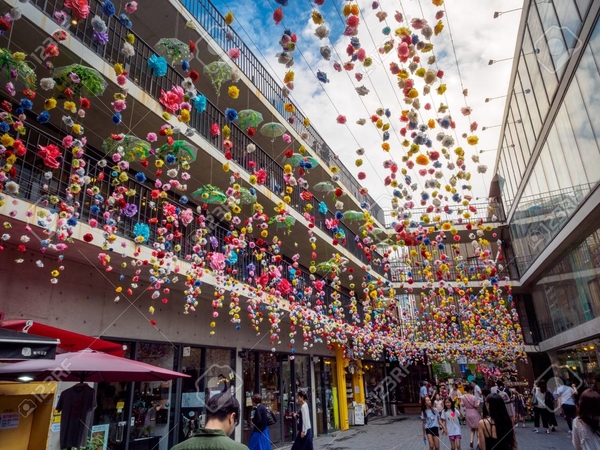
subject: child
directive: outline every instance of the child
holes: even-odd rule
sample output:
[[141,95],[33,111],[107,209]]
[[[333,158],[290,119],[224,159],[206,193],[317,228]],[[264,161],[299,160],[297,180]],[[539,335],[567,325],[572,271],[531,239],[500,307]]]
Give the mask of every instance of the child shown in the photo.
[[439,431],[439,412],[433,405],[430,397],[426,396],[422,401],[422,410],[421,417],[422,421],[423,439],[429,446],[429,450],[440,450]]
[[442,433],[448,435],[450,440],[451,450],[461,450],[461,433],[460,420],[462,416],[459,409],[455,407],[455,403],[449,398],[444,399],[444,410],[440,417],[442,425]]

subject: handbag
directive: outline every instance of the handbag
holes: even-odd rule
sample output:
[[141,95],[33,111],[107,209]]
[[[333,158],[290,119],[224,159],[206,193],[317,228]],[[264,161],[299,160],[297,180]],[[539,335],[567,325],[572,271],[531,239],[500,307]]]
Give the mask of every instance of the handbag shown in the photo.
[[275,415],[271,409],[270,408],[266,408],[267,426],[271,426],[277,423],[277,419]]

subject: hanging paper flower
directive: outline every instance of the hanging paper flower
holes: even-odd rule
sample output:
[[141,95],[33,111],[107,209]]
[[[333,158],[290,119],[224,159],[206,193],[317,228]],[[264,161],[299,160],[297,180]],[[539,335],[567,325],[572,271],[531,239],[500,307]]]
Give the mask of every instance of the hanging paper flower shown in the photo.
[[100,45],[105,45],[108,43],[109,39],[108,33],[104,32],[100,32],[94,31],[93,34],[93,41],[99,44]]
[[319,204],[318,211],[322,214],[326,214],[328,210],[326,203],[321,201]]
[[336,118],[337,123],[340,124],[345,124],[347,120],[345,116],[341,115],[337,115],[339,116]]
[[239,88],[236,87],[238,86],[230,86],[228,89],[228,95],[233,99],[237,99],[239,96],[239,92],[240,94]]
[[134,46],[126,42],[124,42],[122,47],[121,49],[121,53],[127,57],[131,57],[135,56],[135,51]]
[[52,169],[55,169],[59,167],[62,160],[62,154],[60,150],[56,145],[52,144],[48,144],[47,146],[43,146],[39,145],[38,148],[39,148],[38,155],[44,161],[44,165]]
[[106,16],[110,17],[114,15],[116,11],[114,4],[110,0],[106,0],[102,5],[102,11]]
[[138,5],[136,1],[132,1],[127,3],[126,2],[125,9],[128,14],[134,14],[136,11],[138,7]]
[[86,19],[89,14],[90,10],[89,4],[88,4],[87,0],[67,0],[63,3],[65,8],[71,9],[73,17],[78,20],[82,20]]
[[119,23],[124,27],[127,29],[131,29],[133,25],[131,21],[128,16],[124,13],[121,13],[118,18]]
[[139,243],[146,243],[148,240],[150,236],[150,230],[148,225],[143,223],[138,223],[134,226],[133,233],[135,236],[135,241]]
[[50,114],[47,112],[49,111],[43,111],[42,113],[38,115],[36,119],[38,123],[43,124],[48,123],[50,119]]
[[114,113],[112,117],[112,121],[115,125],[119,125],[121,123],[122,119],[122,117],[120,113]]
[[236,110],[232,108],[226,108],[225,112],[226,120],[230,123],[236,121],[238,118],[238,114]]
[[200,94],[193,98],[192,102],[194,107],[198,112],[199,113],[201,113],[206,110],[207,103],[207,99],[206,98],[203,94]]
[[317,78],[320,82],[325,83],[329,83],[329,81],[326,73],[323,72],[319,70],[317,72]]
[[188,77],[194,82],[198,81],[198,80],[200,77],[199,73],[195,70],[192,70],[188,73]]
[[152,74],[157,77],[161,77],[167,74],[167,63],[166,59],[155,54],[153,54],[148,60],[148,67],[152,70]]
[[276,9],[273,14],[273,19],[276,25],[279,25],[283,19],[284,13],[283,15],[283,11],[281,7],[280,7]]
[[225,23],[230,26],[234,19],[234,16],[232,12],[230,11],[229,10],[225,16],[224,15]]
[[240,56],[240,51],[239,49],[234,47],[228,50],[227,53],[230,58],[234,60],[238,59]]
[[467,141],[469,145],[477,145],[478,141],[478,137],[473,135],[467,138]]

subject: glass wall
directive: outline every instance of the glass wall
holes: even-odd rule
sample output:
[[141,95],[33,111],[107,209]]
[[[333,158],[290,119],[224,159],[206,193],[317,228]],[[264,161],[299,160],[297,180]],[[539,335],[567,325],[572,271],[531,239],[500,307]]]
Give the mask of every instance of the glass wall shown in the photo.
[[512,242],[520,272],[524,273],[549,242],[557,235],[578,207],[600,179],[600,115],[594,112],[594,106],[600,103],[600,28],[597,24],[563,102],[520,199],[510,226]]
[[595,386],[595,376],[599,368],[598,363],[600,359],[600,339],[595,339],[590,341],[584,342],[567,348],[561,349],[556,352],[556,360],[560,376],[569,379],[577,385],[583,384],[582,388]]
[[590,235],[553,266],[544,277],[537,282],[532,293],[534,306],[542,340],[546,339],[589,321],[600,316],[600,227]]
[[544,1],[532,1],[518,61],[517,71],[513,89],[507,98],[509,109],[502,142],[498,172],[504,181],[501,191],[506,211],[510,210],[537,140],[547,114],[572,53],[582,45],[578,37],[590,2],[578,2],[574,0],[564,0],[560,2]]
[[339,429],[340,419],[339,421],[338,398],[337,385],[336,362],[334,358],[320,357],[315,366],[316,399],[317,421],[316,428],[319,435],[330,433]]

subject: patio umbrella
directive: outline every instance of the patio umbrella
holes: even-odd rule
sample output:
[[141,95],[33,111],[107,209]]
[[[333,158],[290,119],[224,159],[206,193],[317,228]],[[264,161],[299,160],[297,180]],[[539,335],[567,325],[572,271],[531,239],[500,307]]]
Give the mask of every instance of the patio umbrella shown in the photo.
[[336,189],[334,184],[328,181],[325,181],[317,183],[313,186],[314,191],[328,193],[332,192]]
[[299,153],[295,153],[289,158],[284,158],[284,164],[289,164],[295,167],[301,167],[305,169],[308,169],[316,167],[319,165],[319,161],[312,157],[303,155]]
[[11,71],[16,72],[18,80],[28,89],[35,90],[36,87],[37,77],[34,70],[29,65],[26,61],[15,60],[12,53],[8,49],[0,49],[0,66],[1,70],[6,72],[6,78],[10,80]]
[[273,141],[275,137],[278,137],[283,135],[285,131],[285,127],[281,124],[276,122],[271,122],[263,125],[260,129],[260,133],[266,136],[271,137]]
[[199,196],[204,203],[209,204],[224,204],[227,200],[227,195],[219,188],[210,184],[208,184],[201,187],[191,194],[195,196]]
[[56,87],[60,92],[64,92],[65,89],[70,88],[73,93],[78,96],[99,96],[106,90],[107,83],[99,71],[90,67],[77,64],[73,64],[65,67],[55,69],[53,74]]
[[190,376],[144,363],[88,349],[77,352],[60,354],[53,360],[32,360],[10,364],[0,367],[0,378],[7,380],[14,380],[21,376],[27,375],[38,381],[49,379],[67,382],[106,382],[149,381],[166,381]]
[[256,191],[252,192],[248,189],[243,187],[241,187],[239,191],[239,197],[241,204],[252,204],[257,202],[257,200]]
[[163,158],[170,154],[176,156],[181,162],[186,161],[191,162],[195,161],[197,156],[198,148],[190,144],[184,140],[177,140],[170,144],[165,144],[155,151],[157,156]]
[[363,220],[364,218],[365,213],[362,211],[348,210],[343,213],[344,220],[345,219],[350,221],[354,221]]
[[102,148],[106,151],[107,157],[118,152],[123,154],[124,159],[129,162],[141,161],[147,158],[151,153],[151,146],[149,142],[132,135],[111,135],[111,137],[103,141]]
[[232,72],[232,68],[226,63],[222,61],[215,61],[204,66],[203,73],[208,76],[215,91],[218,97],[220,94],[220,90],[223,83],[231,79]]
[[263,118],[262,114],[257,111],[249,109],[239,111],[238,116],[238,124],[240,128],[245,129],[253,127],[254,128],[258,126],[262,121],[263,123]]
[[189,45],[176,38],[163,38],[158,41],[155,47],[157,54],[163,57],[172,65],[175,63],[181,62],[184,60],[189,60],[192,56],[192,55],[189,49]]

